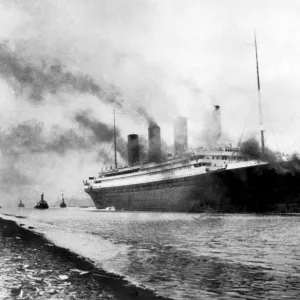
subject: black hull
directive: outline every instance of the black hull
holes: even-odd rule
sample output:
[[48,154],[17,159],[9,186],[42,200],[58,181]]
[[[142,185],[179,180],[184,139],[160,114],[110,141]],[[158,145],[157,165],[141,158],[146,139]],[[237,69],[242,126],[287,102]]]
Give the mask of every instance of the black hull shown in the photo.
[[136,211],[159,211],[182,212],[203,212],[207,211],[224,212],[300,212],[300,161],[286,162],[274,164],[264,165],[228,170],[222,170],[185,178],[181,178],[171,179],[153,183],[142,184],[120,187],[108,188],[104,188],[97,190],[90,189],[86,191],[91,197],[95,205],[99,210],[113,205],[117,210]]
[[48,209],[49,207],[47,203],[46,202],[44,203],[39,203],[35,206],[33,207],[36,209]]

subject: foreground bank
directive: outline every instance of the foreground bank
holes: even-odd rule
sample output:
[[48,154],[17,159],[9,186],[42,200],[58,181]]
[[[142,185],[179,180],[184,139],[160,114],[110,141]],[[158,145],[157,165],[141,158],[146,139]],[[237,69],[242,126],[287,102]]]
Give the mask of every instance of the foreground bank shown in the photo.
[[1,299],[11,299],[11,297],[22,297],[22,299],[118,299],[122,300],[133,299],[166,299],[157,296],[152,292],[148,290],[136,287],[131,285],[121,277],[103,271],[94,267],[92,262],[66,249],[59,247],[48,241],[45,237],[30,230],[10,220],[5,220],[0,218],[0,266],[1,270],[0,277],[0,295]]

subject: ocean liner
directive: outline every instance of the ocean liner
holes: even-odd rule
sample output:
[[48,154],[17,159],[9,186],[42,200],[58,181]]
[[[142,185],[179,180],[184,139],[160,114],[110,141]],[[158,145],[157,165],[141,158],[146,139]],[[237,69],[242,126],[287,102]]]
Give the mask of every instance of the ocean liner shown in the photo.
[[[102,209],[113,206],[116,210],[139,211],[203,212],[207,211],[228,212],[251,211],[272,211],[284,204],[284,210],[289,209],[293,205],[299,207],[300,192],[298,185],[300,178],[298,170],[299,162],[295,161],[269,163],[260,158],[254,159],[242,153],[238,147],[224,146],[220,145],[211,149],[200,148],[193,152],[188,151],[187,119],[179,116],[174,123],[174,155],[162,161],[160,127],[156,124],[151,124],[148,129],[149,150],[147,163],[141,164],[139,160],[139,137],[135,134],[128,135],[128,160],[129,166],[118,169],[116,153],[116,141],[114,137],[115,149],[115,168],[100,172],[98,176],[84,180],[84,191],[89,194],[97,208]],[[261,134],[261,152],[264,153],[264,132],[262,121],[259,74],[256,42],[255,38],[256,62]],[[221,133],[220,116],[220,107],[216,105],[214,109],[214,118],[217,130],[216,134],[217,140]]]

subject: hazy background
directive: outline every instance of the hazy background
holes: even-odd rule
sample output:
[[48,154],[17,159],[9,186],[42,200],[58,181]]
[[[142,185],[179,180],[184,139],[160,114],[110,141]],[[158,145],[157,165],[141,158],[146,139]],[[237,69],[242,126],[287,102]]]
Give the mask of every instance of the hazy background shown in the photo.
[[298,151],[300,140],[298,130],[300,123],[299,85],[300,71],[300,3],[296,1],[254,1],[122,0],[115,1],[103,0],[27,1],[0,0],[0,149],[1,153],[0,174],[1,193],[0,205],[10,204],[15,205],[21,197],[25,202],[36,202],[43,191],[50,204],[57,200],[62,190],[67,198],[89,199],[83,192],[82,180],[99,172],[105,163],[109,167],[113,158],[112,144],[113,102],[116,106],[118,134],[118,158],[121,164],[125,164],[126,135],[136,132],[147,139],[147,126],[149,119],[161,125],[162,137],[170,151],[173,145],[172,121],[176,115],[188,116],[190,148],[205,145],[210,127],[213,105],[217,104],[221,106],[222,129],[228,139],[235,145],[243,133],[243,139],[252,136],[259,137],[259,127],[253,34],[255,27],[258,39],[264,121],[266,130],[266,145],[276,151],[289,152]]

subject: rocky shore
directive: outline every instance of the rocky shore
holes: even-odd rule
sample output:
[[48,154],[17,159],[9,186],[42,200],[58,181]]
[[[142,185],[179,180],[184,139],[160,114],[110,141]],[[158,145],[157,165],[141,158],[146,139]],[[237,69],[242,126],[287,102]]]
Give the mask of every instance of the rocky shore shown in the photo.
[[156,295],[151,291],[131,285],[121,277],[106,272],[100,269],[95,268],[91,262],[66,249],[57,246],[50,242],[43,236],[27,228],[23,224],[18,225],[13,221],[0,219],[0,299],[50,299],[54,300],[63,299],[118,299],[122,300],[133,299],[141,299],[146,300],[155,299],[166,299]]

